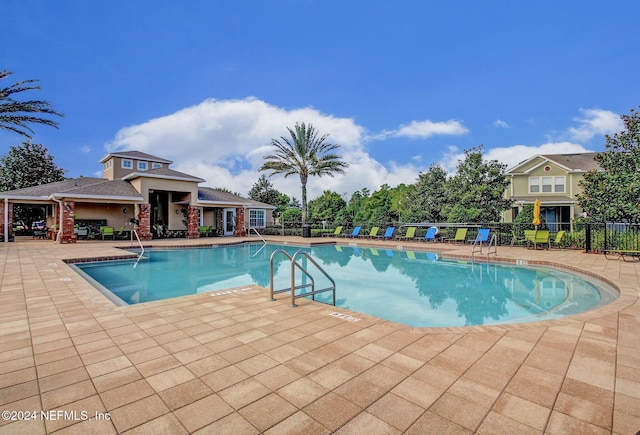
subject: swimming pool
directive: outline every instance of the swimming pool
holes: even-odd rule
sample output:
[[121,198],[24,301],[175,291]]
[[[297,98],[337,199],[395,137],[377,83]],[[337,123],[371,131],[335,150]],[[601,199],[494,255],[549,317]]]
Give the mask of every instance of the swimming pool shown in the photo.
[[[76,268],[97,287],[112,293],[117,301],[133,304],[255,284],[269,288],[269,259],[273,250],[282,249],[292,255],[300,248],[307,252],[336,280],[336,306],[416,327],[443,327],[518,323],[551,319],[579,313],[608,303],[616,298],[614,291],[592,281],[558,269],[444,260],[436,253],[389,250],[358,247],[326,245],[303,248],[287,245],[242,244],[222,247],[167,250],[154,248],[145,251],[142,261],[117,261],[74,264]],[[278,289],[290,286],[290,263],[283,254],[274,258],[274,287]],[[318,289],[329,284],[310,268]],[[329,301],[332,295],[328,292],[316,296],[316,300]],[[297,273],[298,283],[305,279]]]

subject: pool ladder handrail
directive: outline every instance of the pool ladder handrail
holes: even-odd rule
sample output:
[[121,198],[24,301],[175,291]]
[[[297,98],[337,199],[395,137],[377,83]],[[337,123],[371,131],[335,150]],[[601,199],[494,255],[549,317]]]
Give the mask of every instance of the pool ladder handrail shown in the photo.
[[[335,306],[336,300],[335,291],[336,287],[334,279],[305,251],[299,250],[292,256],[283,249],[278,249],[273,252],[270,257],[270,300],[275,301],[274,295],[278,293],[291,292],[291,307],[296,307],[295,300],[297,298],[311,296],[315,301],[315,295],[327,291],[332,291],[332,305]],[[274,290],[274,271],[273,265],[275,256],[280,253],[283,254],[291,261],[291,283],[290,287]],[[305,256],[331,283],[332,286],[317,290],[315,288],[315,281],[312,275],[296,261],[298,256]],[[295,281],[295,273],[296,267],[309,278],[311,282],[307,284],[301,284],[296,286]],[[311,291],[296,295],[294,290],[311,287]]]
[[[496,234],[492,234],[487,245],[487,262],[489,262],[489,257],[492,253],[497,256],[497,238]],[[474,256],[476,252],[482,253],[482,248],[483,244],[481,239],[478,237],[473,241],[472,252],[472,261],[476,261],[475,260]],[[478,247],[478,249],[475,248]],[[492,249],[493,246],[493,251]]]
[[133,228],[132,232],[135,236],[141,249],[141,252],[133,266],[133,268],[135,268],[142,257],[144,253],[144,248],[142,244],[138,234],[136,230],[134,229]]

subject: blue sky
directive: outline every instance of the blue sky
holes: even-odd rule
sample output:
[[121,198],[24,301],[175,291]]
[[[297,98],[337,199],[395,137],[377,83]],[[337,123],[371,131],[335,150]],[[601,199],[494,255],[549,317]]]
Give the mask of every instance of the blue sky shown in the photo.
[[[604,150],[605,134],[621,130],[620,116],[640,104],[639,88],[634,79],[640,63],[640,34],[635,30],[640,13],[639,1],[446,1],[410,0],[395,2],[372,0],[365,2],[328,0],[190,1],[141,0],[137,1],[3,0],[0,32],[1,68],[15,73],[0,86],[31,78],[39,80],[42,90],[22,94],[26,97],[44,99],[65,115],[58,130],[36,125],[34,142],[45,144],[69,177],[102,175],[99,160],[112,150],[139,150],[173,160],[173,168],[206,179],[209,187],[224,187],[246,194],[261,174],[257,171],[273,139],[285,134],[298,120],[313,124],[333,142],[341,145],[344,158],[350,165],[346,176],[312,178],[308,186],[311,199],[327,188],[346,195],[365,187],[375,191],[381,184],[411,183],[434,162],[453,172],[464,150],[483,144],[485,156],[511,166],[536,154]],[[299,179],[276,176],[270,178],[276,188],[300,199]],[[16,134],[0,133],[0,155],[23,141]]]

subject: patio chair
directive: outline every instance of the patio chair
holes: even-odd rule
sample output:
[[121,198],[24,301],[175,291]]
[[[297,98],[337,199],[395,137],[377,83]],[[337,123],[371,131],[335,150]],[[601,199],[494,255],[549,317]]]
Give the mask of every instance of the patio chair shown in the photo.
[[337,226],[334,231],[333,233],[324,234],[323,236],[326,237],[336,237],[340,236],[341,232],[342,232],[343,226]]
[[444,241],[447,242],[451,242],[455,243],[462,242],[462,244],[466,244],[466,238],[468,229],[466,228],[458,228],[456,231],[455,236],[452,238],[445,238]]
[[550,247],[550,235],[549,230],[537,230],[533,241],[534,247],[535,250],[539,244],[543,249],[545,244],[548,250]]
[[428,229],[423,240],[423,241],[428,242],[430,241],[435,243],[436,241],[436,237],[438,232],[438,228],[434,226]]
[[100,234],[103,241],[105,238],[106,237],[112,237],[110,238],[114,239],[114,228],[109,226],[101,226],[100,229]]
[[[527,243],[528,239],[526,234],[522,237],[518,237],[518,236],[514,230],[511,231],[512,235],[511,246],[518,245],[524,245]],[[535,230],[534,233],[535,235]]]
[[342,237],[353,238],[354,238],[358,237],[361,229],[361,226],[355,226],[351,234],[346,234]]
[[563,246],[561,246],[561,242],[563,238],[566,231],[562,230],[564,231],[559,231],[556,235],[554,239],[550,239],[549,243],[550,247],[554,247],[559,249]]
[[408,227],[406,232],[404,236],[398,236],[397,239],[401,239],[408,240],[413,239],[415,238],[415,234],[417,227],[411,226],[412,227]]
[[119,239],[123,239],[127,238],[127,236],[125,232],[125,227],[123,226],[121,226],[118,231],[115,237],[115,238]]
[[395,227],[391,226],[386,228],[385,232],[382,236],[378,236],[376,237],[383,240],[388,239],[392,239],[395,231]]
[[372,227],[369,234],[362,237],[370,238],[374,238],[377,237],[379,231],[379,227],[375,226],[376,227]]
[[207,237],[207,226],[200,226],[198,228],[200,238],[201,237]]

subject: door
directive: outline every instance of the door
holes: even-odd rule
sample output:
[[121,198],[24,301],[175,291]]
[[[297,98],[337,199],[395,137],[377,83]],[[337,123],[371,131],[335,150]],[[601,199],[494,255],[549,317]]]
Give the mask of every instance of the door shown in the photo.
[[224,235],[233,235],[234,233],[236,217],[236,212],[235,208],[225,208],[223,215],[223,221]]

